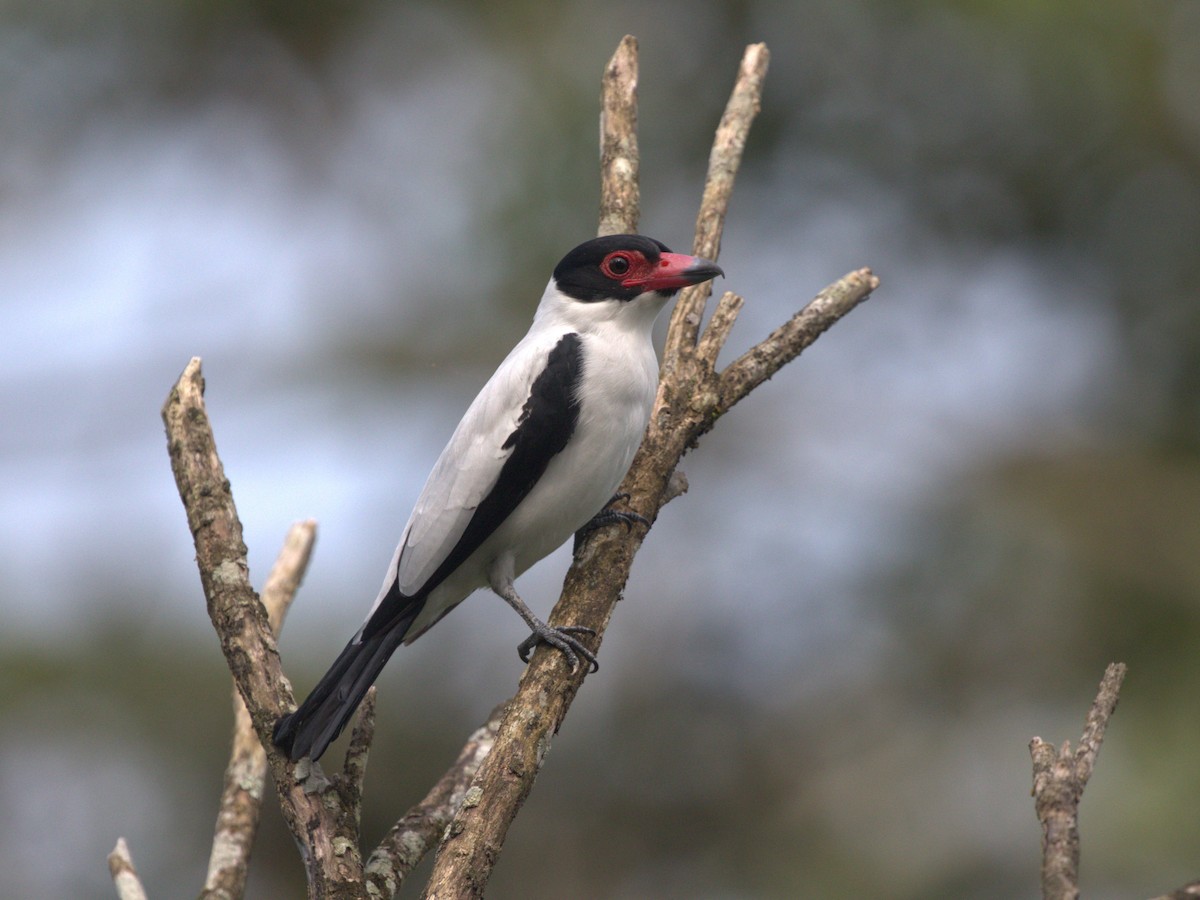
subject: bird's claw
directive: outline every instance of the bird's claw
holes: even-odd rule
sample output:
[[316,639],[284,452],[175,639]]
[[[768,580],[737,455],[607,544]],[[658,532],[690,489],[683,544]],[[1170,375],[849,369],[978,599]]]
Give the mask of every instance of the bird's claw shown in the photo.
[[618,493],[611,498],[608,504],[587,522],[576,532],[574,545],[576,550],[587,535],[600,528],[609,525],[619,523],[624,525],[627,533],[632,530],[633,525],[637,523],[649,528],[651,523],[647,518],[638,513],[632,511],[618,510],[612,508],[613,504],[629,500],[631,496],[627,493]]
[[595,629],[585,626],[574,625],[552,626],[541,624],[540,628],[535,628],[528,638],[518,645],[518,653],[522,661],[528,664],[531,651],[540,643],[545,643],[561,651],[567,660],[571,673],[577,671],[580,655],[588,662],[590,674],[598,671],[598,662],[594,653],[572,635],[577,634],[597,635]]

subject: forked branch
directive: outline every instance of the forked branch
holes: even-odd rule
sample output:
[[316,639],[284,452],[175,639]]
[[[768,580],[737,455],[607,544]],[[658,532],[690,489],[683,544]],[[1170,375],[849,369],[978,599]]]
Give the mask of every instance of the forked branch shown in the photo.
[[1037,815],[1043,830],[1042,890],[1045,900],[1076,900],[1079,895],[1078,880],[1079,858],[1078,805],[1092,772],[1109,719],[1115,710],[1126,668],[1124,664],[1115,663],[1108,666],[1085,724],[1083,735],[1076,750],[1072,751],[1068,740],[1059,749],[1035,736],[1029,743],[1033,764],[1033,793]]
[[284,817],[302,852],[312,896],[356,896],[346,891],[361,890],[361,864],[357,824],[345,803],[324,803],[323,791],[296,776],[296,768],[270,741],[275,721],[294,706],[291,687],[284,677],[266,608],[250,584],[241,524],[216,446],[203,397],[204,385],[199,358],[193,358],[168,396],[163,412],[172,467],[194,540],[198,566],[210,616],[275,783]]
[[[865,269],[828,288],[811,306],[753,350],[751,361],[735,369],[728,384],[715,369],[716,358],[743,302],[733,294],[726,294],[698,348],[697,336],[708,287],[685,290],[672,314],[658,392],[647,434],[620,491],[629,496],[628,507],[652,521],[668,498],[671,478],[682,455],[735,402],[793,358],[822,331],[868,296],[878,281]],[[492,750],[483,763],[466,802],[447,831],[426,892],[426,898],[481,897],[510,825],[529,793],[546,752],[585,677],[584,667],[570,674],[557,654],[537,651],[501,723]],[[763,44],[748,47],[731,97],[719,127],[697,223],[695,252],[716,259],[728,202],[752,120],[757,112],[769,54]],[[645,533],[640,528],[597,531],[580,545],[549,623],[574,623],[595,629],[597,649]],[[610,183],[624,178],[628,168],[621,160],[637,160],[632,123],[622,127],[609,119],[611,109],[632,117],[637,110],[610,101],[610,93],[636,81],[636,45],[626,37],[605,72],[605,127],[626,135],[624,155],[604,156],[602,198],[626,196]],[[638,208],[625,201],[619,206],[601,205],[601,229],[636,231]],[[623,82],[614,77],[617,72],[627,73]]]
[[[1108,665],[1086,720],[1083,733],[1076,749],[1072,751],[1068,740],[1057,748],[1038,737],[1032,739],[1029,746],[1033,764],[1033,790],[1036,813],[1043,831],[1041,876],[1043,899],[1048,900],[1079,900],[1080,837],[1078,823],[1079,803],[1092,774],[1109,720],[1116,709],[1127,667],[1122,662]],[[1193,900],[1200,897],[1200,880],[1196,880],[1153,900]]]

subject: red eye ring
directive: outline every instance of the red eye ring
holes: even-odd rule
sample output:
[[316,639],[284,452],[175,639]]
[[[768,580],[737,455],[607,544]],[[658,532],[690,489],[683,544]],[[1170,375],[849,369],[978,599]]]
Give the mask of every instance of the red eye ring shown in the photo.
[[605,257],[600,266],[602,273],[612,279],[619,281],[627,276],[633,267],[633,261],[629,253],[622,251],[616,251]]

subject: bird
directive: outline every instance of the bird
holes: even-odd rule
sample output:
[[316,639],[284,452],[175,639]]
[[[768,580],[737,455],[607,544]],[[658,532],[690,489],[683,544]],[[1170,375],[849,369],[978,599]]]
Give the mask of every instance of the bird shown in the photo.
[[715,261],[671,252],[664,243],[639,234],[621,234],[590,239],[570,250],[555,267],[528,329],[469,406],[437,460],[417,500],[367,618],[302,704],[275,724],[273,742],[293,760],[318,759],[341,732],[397,647],[414,641],[477,589],[488,587],[518,613],[532,632],[517,648],[523,662],[538,642],[559,649],[573,673],[582,657],[595,671],[596,657],[576,636],[595,632],[582,626],[550,626],[536,617],[514,589],[516,578],[583,528],[641,518],[610,506],[641,442],[656,393],[659,366],[652,341],[652,325],[678,289],[725,275]]

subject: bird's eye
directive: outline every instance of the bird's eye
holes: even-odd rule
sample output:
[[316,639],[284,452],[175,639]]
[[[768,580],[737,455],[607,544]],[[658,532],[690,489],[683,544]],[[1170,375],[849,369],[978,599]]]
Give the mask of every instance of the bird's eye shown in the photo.
[[601,263],[601,268],[605,275],[618,279],[628,274],[631,267],[631,262],[629,256],[623,253],[612,253]]

